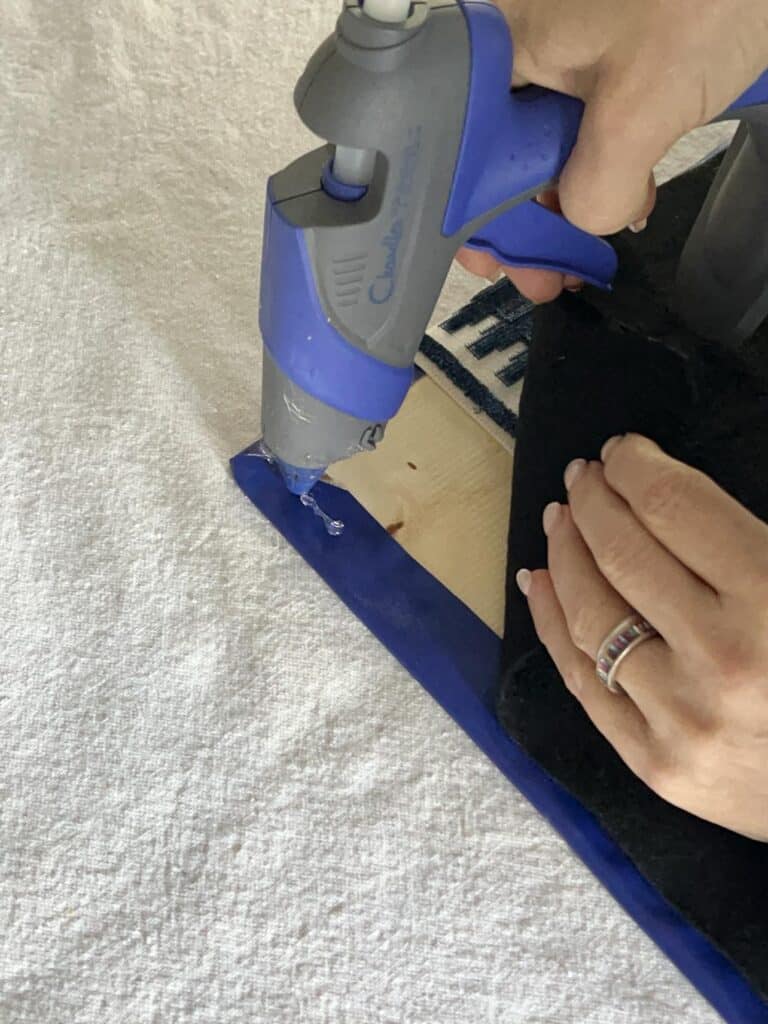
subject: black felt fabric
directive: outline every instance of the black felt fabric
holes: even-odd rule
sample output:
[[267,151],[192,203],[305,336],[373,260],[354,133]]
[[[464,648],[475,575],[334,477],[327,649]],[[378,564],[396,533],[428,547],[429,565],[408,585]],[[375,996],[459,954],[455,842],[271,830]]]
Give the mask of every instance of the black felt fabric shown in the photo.
[[603,441],[616,433],[638,432],[656,439],[670,454],[702,469],[762,518],[768,521],[768,330],[765,326],[743,354],[734,355],[687,333],[669,309],[675,267],[683,243],[716,170],[717,160],[662,188],[658,207],[645,234],[617,236],[622,268],[614,295],[604,297],[590,290],[577,297],[569,295],[537,314],[519,423],[509,548],[509,582],[503,677],[498,707],[501,723],[544,768],[589,808],[658,890],[725,953],[768,1000],[768,847],[704,822],[665,803],[629,772],[565,687],[534,633],[526,605],[513,581],[517,568],[545,566],[547,554],[540,516],[547,502],[566,499],[562,476],[566,464],[575,457],[598,458]]

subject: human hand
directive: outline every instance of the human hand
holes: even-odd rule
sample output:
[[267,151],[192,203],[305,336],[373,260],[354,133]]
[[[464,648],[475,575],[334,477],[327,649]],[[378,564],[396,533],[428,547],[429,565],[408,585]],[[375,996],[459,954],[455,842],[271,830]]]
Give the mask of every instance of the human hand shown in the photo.
[[[515,84],[532,83],[582,98],[586,107],[578,141],[559,181],[559,202],[567,219],[592,234],[609,234],[632,224],[641,227],[656,203],[652,169],[682,135],[721,114],[768,66],[768,6],[764,0],[685,0],[625,0],[621,5],[612,0],[494,0],[510,24],[515,47]],[[539,302],[554,299],[564,287],[578,287],[578,279],[551,272],[502,268],[491,256],[462,249],[458,260],[473,273],[495,280],[503,269],[523,293]]]
[[[634,434],[607,442],[600,462],[575,461],[567,469],[568,506],[550,505],[543,515],[548,541],[548,570],[521,570],[517,580],[529,603],[536,629],[572,694],[632,771],[662,798],[693,814],[760,841],[768,841],[768,528],[703,474],[669,457],[654,443]],[[616,675],[623,693],[612,694],[596,676],[596,659],[603,640],[635,610],[652,624],[660,635],[643,641],[620,664]]]

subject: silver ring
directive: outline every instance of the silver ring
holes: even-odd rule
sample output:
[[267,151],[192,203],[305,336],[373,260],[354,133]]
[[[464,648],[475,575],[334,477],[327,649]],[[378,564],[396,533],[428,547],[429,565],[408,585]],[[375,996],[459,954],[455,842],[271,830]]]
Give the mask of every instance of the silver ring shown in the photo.
[[598,650],[596,668],[598,679],[610,692],[618,694],[623,693],[623,689],[616,679],[617,672],[624,659],[637,647],[644,642],[658,636],[659,632],[644,618],[636,613],[623,621],[609,633]]

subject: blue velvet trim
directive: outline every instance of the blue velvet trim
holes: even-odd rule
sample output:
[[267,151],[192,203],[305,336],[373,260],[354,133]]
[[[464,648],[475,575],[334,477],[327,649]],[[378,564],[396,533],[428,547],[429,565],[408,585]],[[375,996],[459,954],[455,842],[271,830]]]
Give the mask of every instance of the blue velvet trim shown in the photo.
[[[347,492],[319,483],[315,492],[323,509],[346,523],[346,533],[336,538],[327,535],[319,522],[287,490],[267,463],[250,455],[255,445],[231,460],[235,479],[246,495],[348,606],[561,835],[620,904],[729,1024],[768,1024],[768,1008],[733,965],[649,884],[588,810],[567,793],[501,729],[494,712],[500,652],[499,639],[473,613],[415,561]],[[629,949],[616,951],[617,956],[632,957]]]

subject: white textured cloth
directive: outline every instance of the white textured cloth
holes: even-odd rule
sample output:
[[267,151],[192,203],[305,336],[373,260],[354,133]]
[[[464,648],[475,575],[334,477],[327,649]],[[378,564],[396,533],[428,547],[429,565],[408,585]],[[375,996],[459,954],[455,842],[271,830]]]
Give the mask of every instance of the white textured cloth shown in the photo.
[[[291,107],[291,87],[310,51],[334,23],[336,0],[198,0],[4,1],[0,14],[0,1016],[2,1024],[546,1024],[706,1024],[718,1019],[534,812],[252,508],[231,482],[226,461],[258,433],[257,292],[264,178],[308,145]],[[475,286],[455,280],[448,308]]]

